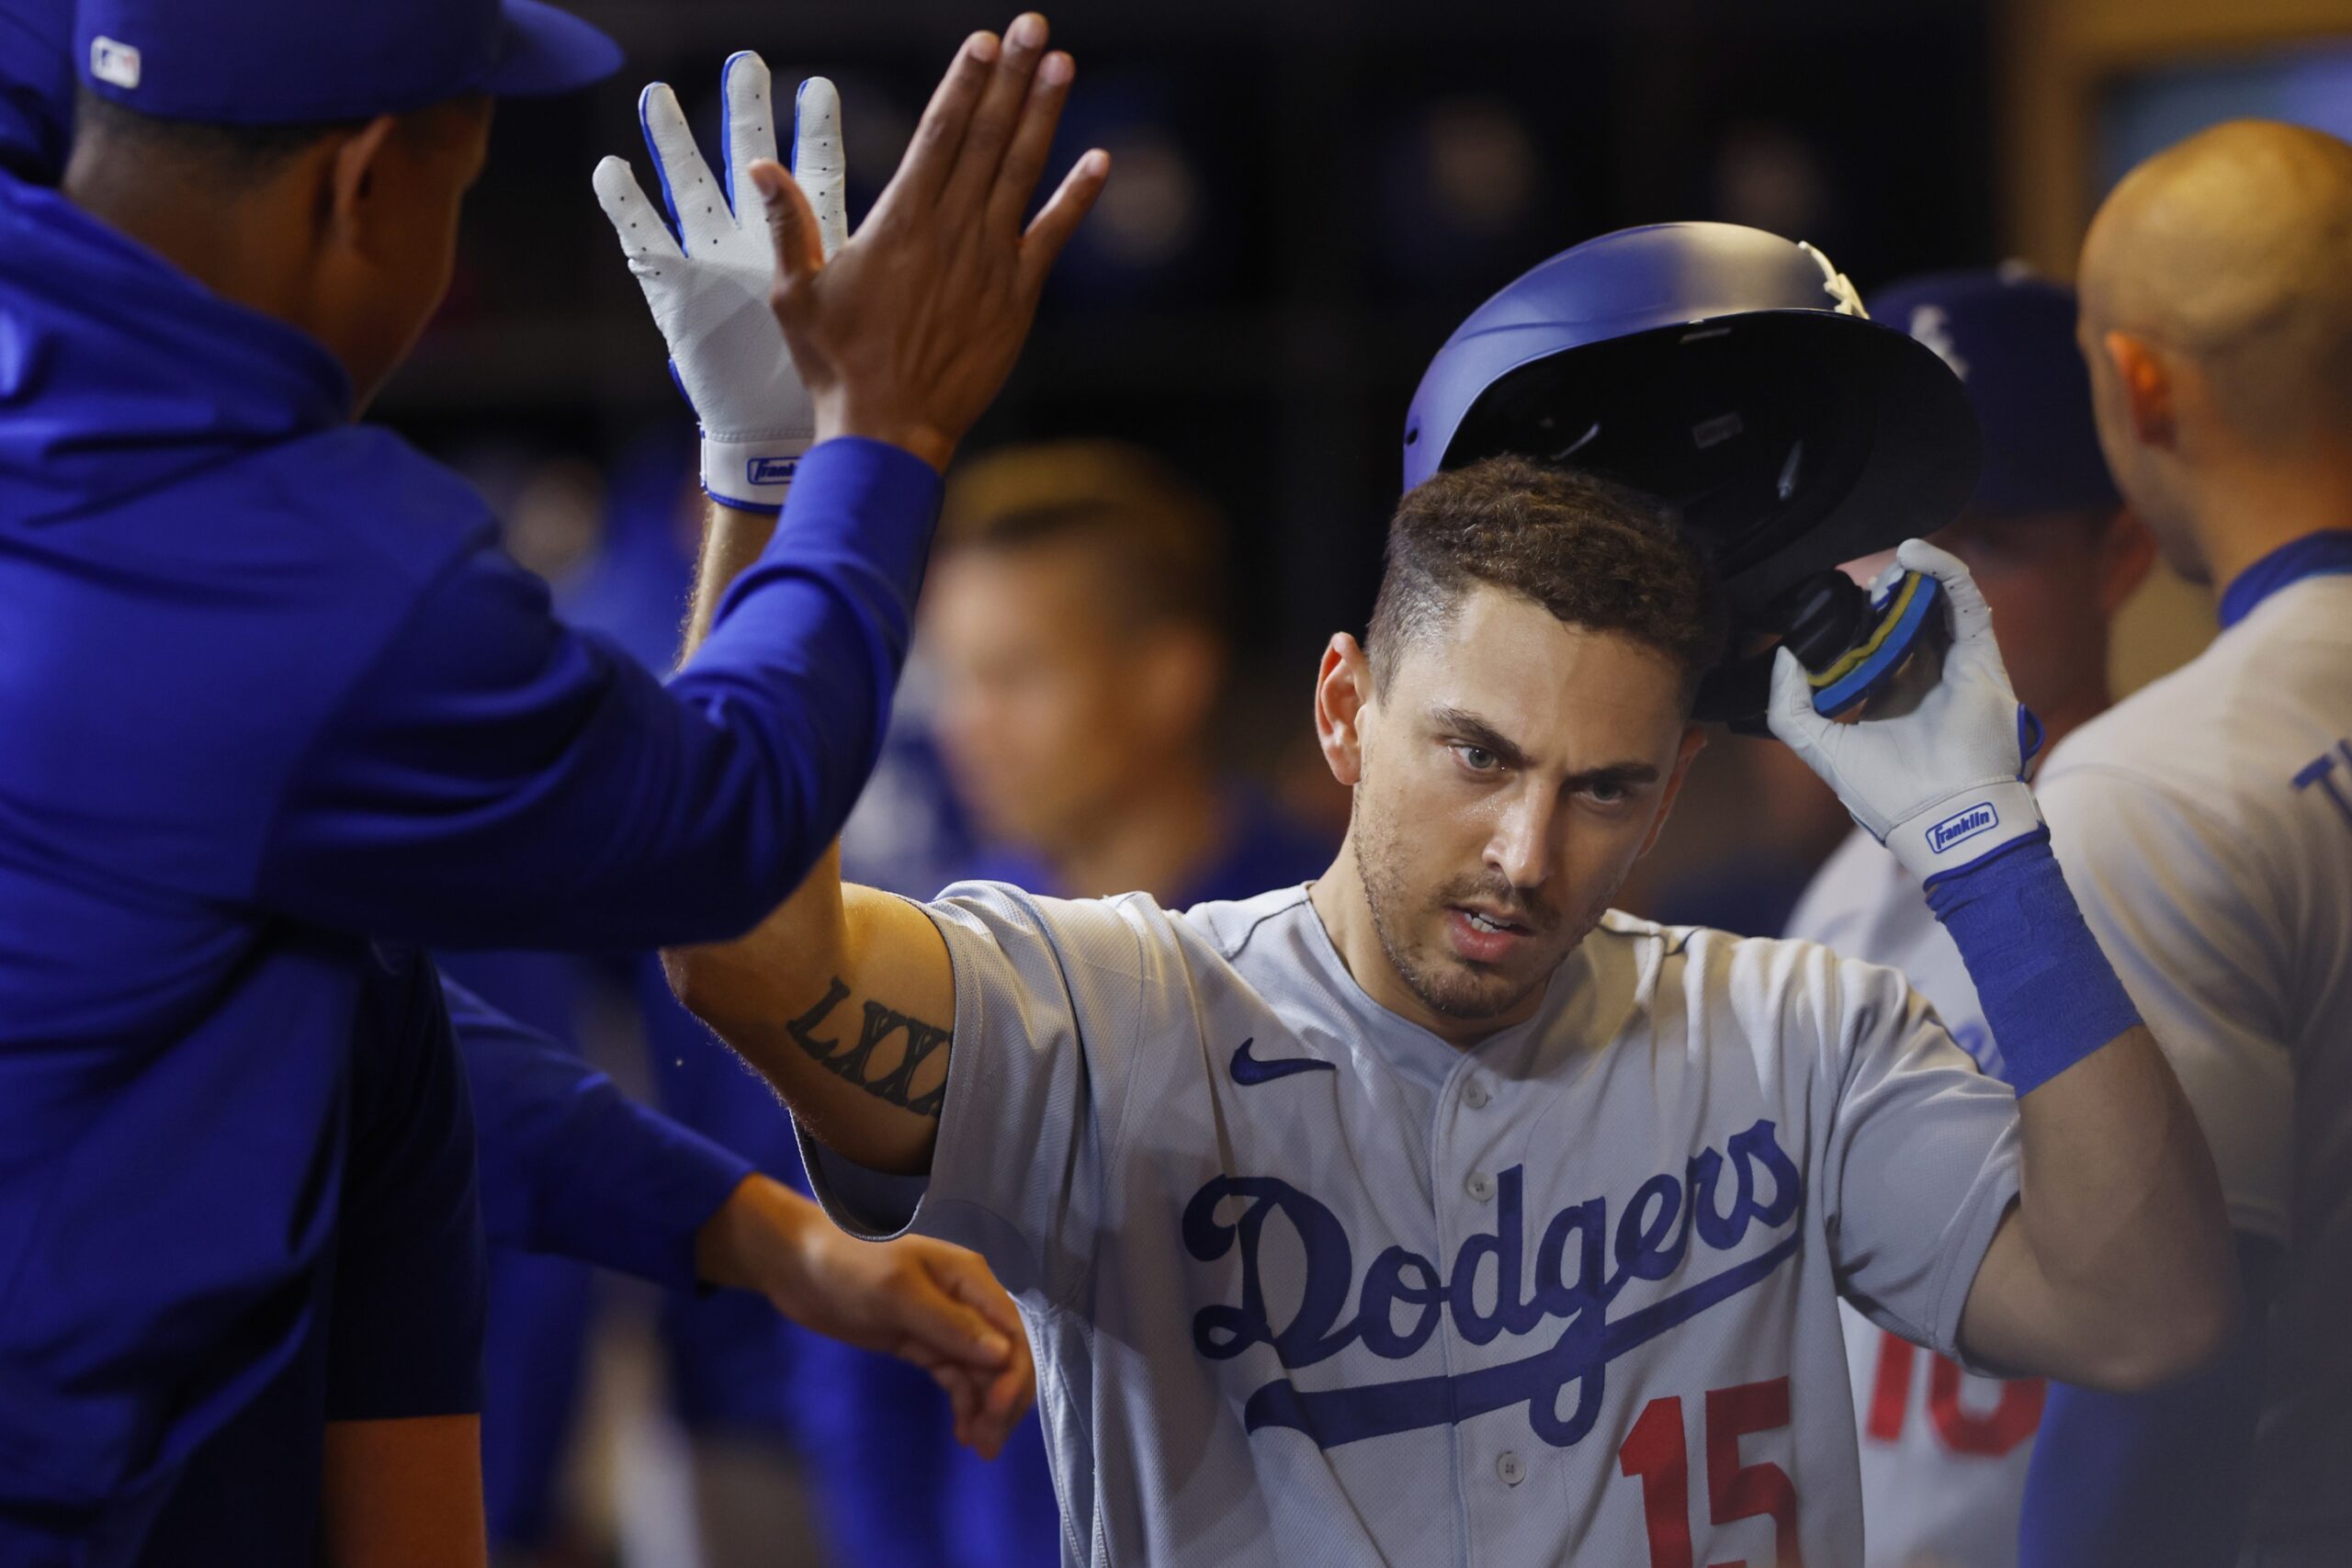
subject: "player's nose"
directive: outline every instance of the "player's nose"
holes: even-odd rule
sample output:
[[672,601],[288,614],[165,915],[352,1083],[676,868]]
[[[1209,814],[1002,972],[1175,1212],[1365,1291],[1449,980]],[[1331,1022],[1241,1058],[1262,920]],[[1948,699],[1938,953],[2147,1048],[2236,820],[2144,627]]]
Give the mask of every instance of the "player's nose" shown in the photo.
[[1489,867],[1501,874],[1515,889],[1539,888],[1548,878],[1556,846],[1554,814],[1536,799],[1523,797],[1506,806],[1497,816],[1487,844],[1486,860]]

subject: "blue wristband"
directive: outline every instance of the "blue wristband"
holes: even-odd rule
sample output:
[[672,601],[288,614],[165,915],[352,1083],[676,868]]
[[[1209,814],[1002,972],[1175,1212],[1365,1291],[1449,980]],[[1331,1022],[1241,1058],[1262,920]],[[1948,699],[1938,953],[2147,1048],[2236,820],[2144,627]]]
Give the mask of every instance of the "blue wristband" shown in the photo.
[[1951,936],[1978,993],[1984,1017],[2015,1090],[2021,1097],[2139,1023],[2139,1015],[2083,918],[2043,829],[2025,837],[1968,870],[1938,879],[1926,892],[1931,909]]

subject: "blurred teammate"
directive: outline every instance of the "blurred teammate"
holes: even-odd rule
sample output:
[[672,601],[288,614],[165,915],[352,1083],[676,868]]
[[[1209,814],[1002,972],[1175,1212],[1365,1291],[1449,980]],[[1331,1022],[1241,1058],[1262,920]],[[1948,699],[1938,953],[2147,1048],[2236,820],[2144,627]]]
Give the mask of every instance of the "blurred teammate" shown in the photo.
[[1306,880],[1328,863],[1330,845],[1288,821],[1248,786],[1222,776],[1211,736],[1231,658],[1225,616],[1228,569],[1225,522],[1206,497],[1142,450],[1107,441],[1069,441],[997,450],[958,468],[944,505],[938,558],[927,584],[924,637],[941,677],[937,726],[950,773],[994,850],[972,874],[1061,897],[1144,890],[1172,909]]
[[2267,1567],[2344,1562],[2352,1534],[2352,1352],[2343,1311],[2352,1291],[2352,147],[2316,130],[2240,120],[2195,136],[2129,173],[2099,210],[2083,250],[2079,344],[2090,368],[2100,439],[2121,493],[2177,570],[2219,590],[2222,633],[2199,658],[2080,728],[2046,762],[2041,779],[2054,840],[2092,927],[2177,1071],[2213,1151],[2257,1315],[2232,1358],[2203,1378],[2126,1400],[2052,1386],[2027,1493],[2023,1555],[2030,1565],[2237,1562],[2241,1519],[2251,1519],[2244,1562]]
[[[845,814],[879,734],[944,463],[1017,351],[1045,260],[1100,175],[1091,162],[1026,247],[960,230],[986,265],[926,266],[940,223],[920,197],[897,235],[850,243],[822,288],[786,291],[814,387],[802,422],[744,431],[770,498],[799,468],[792,523],[745,581],[704,660],[668,691],[548,619],[542,592],[493,554],[479,498],[390,436],[350,423],[405,353],[449,277],[458,203],[484,155],[492,93],[571,86],[609,72],[618,54],[600,34],[533,0],[457,0],[357,14],[276,1],[94,0],[78,10],[84,104],[62,195],[0,179],[0,334],[39,372],[0,386],[0,579],[13,611],[0,672],[0,1548],[13,1562],[114,1562],[136,1552],[187,1461],[244,1416],[318,1338],[349,1278],[372,1280],[361,1404],[315,1382],[294,1390],[301,1427],[256,1507],[310,1508],[325,1472],[328,1528],[384,1552],[459,1563],[481,1557],[470,1129],[436,987],[387,996],[383,938],[607,947],[741,926],[792,883]],[[959,154],[1058,106],[1053,94],[974,114],[987,39],[945,85],[902,186],[926,188]],[[389,1034],[403,1050],[390,1078],[370,1076],[361,1046]],[[398,1231],[392,1241],[342,1222],[360,1196]],[[406,1084],[422,1096],[397,1116],[368,1098]]]
[[[2086,376],[2075,345],[2075,303],[2071,290],[2030,276],[1966,271],[1895,284],[1870,301],[1873,318],[1907,330],[1941,354],[1965,384],[1984,437],[1984,468],[1970,508],[1933,540],[1966,563],[1990,608],[2003,659],[2020,701],[2041,719],[2052,743],[2106,707],[2110,620],[2153,563],[2147,531],[2122,510],[2098,450]],[[2038,1379],[2007,1382],[1975,1375],[1877,1326],[1849,1304],[1844,1311],[1860,1446],[1868,1568],[1996,1568],[2017,1562],[2018,1510],[2044,1390]],[[1791,917],[1786,932],[1902,971],[1928,999],[1961,1044],[1996,1077],[2003,1065],[1961,954],[1895,856],[1858,828],[1815,876]],[[1884,562],[1859,563],[1866,579]]]
[[1587,479],[1502,457],[1437,476],[1399,506],[1368,648],[1335,635],[1317,683],[1317,727],[1333,773],[1355,792],[1349,841],[1316,884],[1170,914],[1147,896],[1066,902],[971,883],[926,906],[843,886],[830,861],[751,939],[672,955],[682,995],[785,1092],[831,1212],[854,1230],[949,1232],[974,1239],[1030,1319],[1072,1560],[1238,1562],[1853,1561],[1860,1540],[1838,1293],[1942,1350],[2116,1386],[2142,1386],[2191,1364],[2219,1339],[2234,1302],[2210,1165],[2169,1076],[2071,908],[2022,782],[2018,711],[1964,569],[1926,546],[1904,550],[1950,592],[1955,637],[1933,688],[1906,714],[1845,728],[1819,720],[1795,660],[1781,659],[1772,723],[1926,877],[2028,1078],[2022,1100],[1979,1074],[1897,976],[1818,949],[1656,927],[1605,911],[1611,895],[1657,834],[1699,740],[1689,705],[1720,648],[1702,568],[1654,502]]

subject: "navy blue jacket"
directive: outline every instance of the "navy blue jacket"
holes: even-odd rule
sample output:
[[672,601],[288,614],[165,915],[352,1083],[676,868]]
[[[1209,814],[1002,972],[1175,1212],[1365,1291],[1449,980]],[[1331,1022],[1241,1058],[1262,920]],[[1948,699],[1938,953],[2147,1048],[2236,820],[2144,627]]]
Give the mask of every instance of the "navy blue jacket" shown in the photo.
[[344,1165],[351,1044],[370,939],[611,949],[731,936],[783,897],[840,827],[878,747],[939,490],[933,473],[897,449],[842,440],[810,454],[768,555],[731,590],[706,650],[666,691],[626,659],[552,621],[540,585],[496,554],[481,499],[387,432],[350,424],[347,382],[317,343],[222,299],[49,192],[0,176],[0,1509],[97,1510],[166,1473],[295,1353],[318,1310],[308,1282],[329,1252]]

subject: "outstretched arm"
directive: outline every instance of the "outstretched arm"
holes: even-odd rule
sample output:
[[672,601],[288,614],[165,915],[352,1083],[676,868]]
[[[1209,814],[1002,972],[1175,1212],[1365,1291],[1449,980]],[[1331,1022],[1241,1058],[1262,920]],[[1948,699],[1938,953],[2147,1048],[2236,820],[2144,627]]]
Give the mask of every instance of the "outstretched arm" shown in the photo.
[[[938,471],[1011,371],[1052,259],[1098,191],[1108,164],[1089,152],[1025,230],[1020,219],[1043,166],[1070,70],[1065,55],[1040,65],[1043,22],[1026,17],[1013,44],[975,34],[952,65],[897,176],[857,236],[825,260],[826,218],[774,159],[747,154],[774,145],[761,70],[730,70],[729,201],[691,145],[649,118],[680,225],[673,234],[616,160],[599,168],[598,186],[707,423],[706,482],[727,509],[765,504],[794,479],[781,526],[726,589],[702,648],[666,691],[594,640],[573,637],[548,615],[545,590],[488,551],[452,564],[423,590],[279,795],[248,894],[267,907],[319,924],[445,946],[494,942],[607,949],[717,939],[743,932],[804,875],[854,805],[882,739],[938,499]],[[786,349],[806,425],[769,407]],[[747,243],[767,248],[748,279],[740,259]]]
[[1915,875],[1960,950],[2018,1092],[2022,1147],[2022,1192],[1978,1266],[1961,1322],[1961,1342],[1973,1358],[1989,1366],[2111,1391],[2144,1389],[2186,1372],[2222,1350],[2239,1311],[2235,1262],[2212,1161],[2179,1086],[2084,921],[2054,857],[2023,773],[2025,724],[1993,639],[1990,614],[1963,565],[1916,540],[1902,547],[1900,563],[1937,578],[1950,602],[1950,640],[1938,658],[1920,657],[1890,703],[1891,716],[1837,725],[1815,715],[1802,667],[1783,649],[1776,671],[1770,724]]
[[444,978],[450,1020],[479,1124],[481,1212],[488,1238],[511,1247],[561,1255],[683,1290],[707,1284],[756,1291],[801,1326],[865,1348],[881,1350],[925,1369],[951,1397],[960,1439],[991,1456],[1030,1405],[1035,1380],[1026,1340],[1012,1302],[975,1254],[929,1238],[909,1237],[878,1246],[851,1241],[827,1221],[815,1203],[753,1168],[750,1161],[630,1099],[587,1064]]
[[[963,372],[929,340],[963,317],[988,316],[1016,337],[1027,327],[1046,267],[1093,197],[1108,167],[1100,153],[1087,153],[1040,214],[1024,227],[1022,213],[1043,168],[1072,73],[1068,55],[1046,52],[1044,19],[1029,14],[1016,21],[1001,42],[984,33],[967,44],[929,106],[905,162],[861,230],[827,263],[799,189],[772,164],[756,171],[776,225],[776,311],[822,411],[854,406],[868,365],[935,366],[925,377],[951,381]],[[665,959],[679,997],[773,1082],[811,1135],[861,1166],[907,1174],[929,1168],[956,1021],[954,978],[943,938],[921,910],[893,897],[842,885],[835,849],[753,933],[734,943],[674,950]],[[691,637],[724,624],[737,595],[727,575],[764,549],[763,518],[718,508],[703,551]],[[873,278],[901,279],[895,305],[908,321],[883,314],[884,295],[864,313],[830,310],[829,296],[873,288]],[[922,451],[925,431],[902,437]]]
[[[666,950],[664,967],[679,999],[766,1077],[819,1142],[868,1168],[910,1175],[928,1170],[955,1021],[954,979],[944,942],[925,915],[893,896],[842,883],[838,845],[828,851],[791,896],[754,930],[735,942]],[[685,638],[689,656],[709,633],[728,587],[766,547],[775,520],[713,502],[700,551]]]

